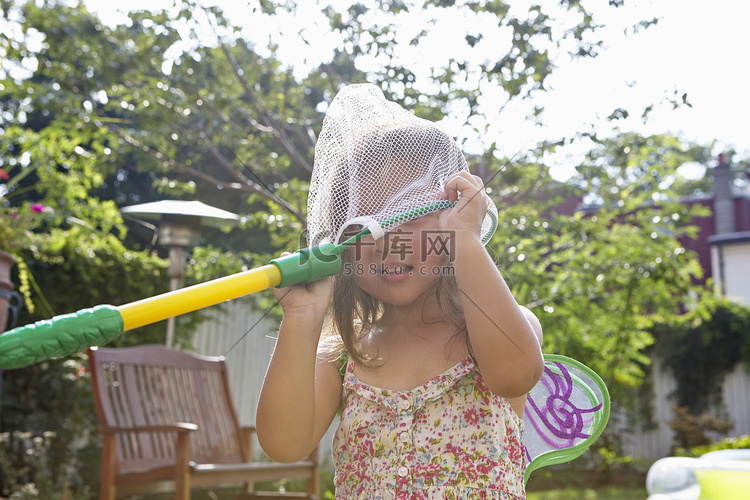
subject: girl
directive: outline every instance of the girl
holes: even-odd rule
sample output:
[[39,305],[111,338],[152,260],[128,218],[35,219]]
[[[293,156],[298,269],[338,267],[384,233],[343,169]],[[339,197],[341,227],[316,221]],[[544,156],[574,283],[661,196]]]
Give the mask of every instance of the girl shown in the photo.
[[[335,277],[273,291],[284,312],[277,341],[260,396],[256,421],[258,440],[271,459],[282,462],[298,461],[311,453],[340,411],[340,422],[333,441],[336,499],[478,498],[505,499],[524,498],[523,476],[526,458],[522,440],[522,415],[526,395],[542,375],[541,328],[534,314],[517,303],[482,243],[487,240],[487,212],[494,209],[479,178],[471,174],[456,144],[431,123],[417,118],[389,101],[372,85],[351,85],[340,92],[329,107],[316,148],[315,166],[308,203],[310,242],[341,241],[366,226],[371,234],[344,250],[342,271]],[[456,205],[446,209],[446,200]]]

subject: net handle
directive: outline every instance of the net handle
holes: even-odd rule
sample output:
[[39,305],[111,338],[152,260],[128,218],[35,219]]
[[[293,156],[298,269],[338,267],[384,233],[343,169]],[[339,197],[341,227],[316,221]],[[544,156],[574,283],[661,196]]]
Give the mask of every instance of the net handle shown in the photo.
[[[442,201],[414,209],[402,212],[384,220],[381,226],[388,226],[395,223],[404,223],[436,211],[454,207],[457,202]],[[365,228],[358,233],[335,247],[334,252],[340,254],[347,247],[357,242],[366,236],[371,235],[370,228]],[[492,226],[490,230],[486,232],[481,241],[483,245],[487,244],[497,228],[498,222],[497,215],[488,207],[487,214],[490,218]]]

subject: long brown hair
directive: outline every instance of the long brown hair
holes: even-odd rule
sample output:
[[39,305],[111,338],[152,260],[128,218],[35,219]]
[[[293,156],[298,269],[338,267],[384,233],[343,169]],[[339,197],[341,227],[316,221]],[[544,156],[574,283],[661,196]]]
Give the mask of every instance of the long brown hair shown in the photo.
[[[377,357],[363,351],[362,341],[371,331],[374,325],[383,315],[385,308],[384,303],[361,289],[354,280],[354,273],[342,271],[333,278],[333,287],[331,312],[322,344],[323,354],[332,360],[338,359],[343,352],[356,363],[365,365],[377,362]],[[424,292],[426,294],[434,293],[439,307],[445,318],[456,327],[454,338],[461,337],[468,343],[468,338],[460,295],[452,267],[448,264],[434,286]],[[350,252],[345,251],[342,255],[344,270],[348,268],[347,264],[351,264]]]

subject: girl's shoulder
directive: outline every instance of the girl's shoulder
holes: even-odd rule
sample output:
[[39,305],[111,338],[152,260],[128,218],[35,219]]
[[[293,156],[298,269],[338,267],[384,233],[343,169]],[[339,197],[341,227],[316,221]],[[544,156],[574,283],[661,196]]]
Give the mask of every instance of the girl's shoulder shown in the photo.
[[320,340],[318,347],[317,354],[318,363],[325,363],[333,366],[343,378],[349,357],[346,349],[340,337],[332,335],[323,335]]

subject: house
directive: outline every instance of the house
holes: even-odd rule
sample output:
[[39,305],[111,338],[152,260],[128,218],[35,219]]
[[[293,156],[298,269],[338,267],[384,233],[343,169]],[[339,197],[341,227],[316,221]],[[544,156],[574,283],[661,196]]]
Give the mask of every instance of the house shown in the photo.
[[[717,293],[750,307],[750,181],[743,190],[733,185],[730,165],[722,153],[713,168],[714,190],[711,194],[698,198],[683,200],[687,204],[700,204],[711,209],[712,215],[695,219],[691,222],[699,227],[698,238],[682,240],[685,248],[696,252],[704,271],[704,280],[712,279]],[[654,363],[654,417],[657,427],[648,433],[633,433],[625,436],[623,445],[626,454],[654,460],[667,456],[673,443],[672,431],[668,424],[673,418],[669,396],[677,386],[670,375],[661,370],[658,358]],[[727,419],[735,424],[732,433],[736,435],[750,433],[750,376],[744,366],[739,366],[725,379],[723,393]]]
[[733,189],[730,167],[724,155],[720,155],[718,163],[714,170],[715,186],[713,201],[714,215],[704,229],[707,233],[706,242],[710,248],[710,274],[713,278],[718,293],[746,305],[750,306],[750,181],[742,192]]

